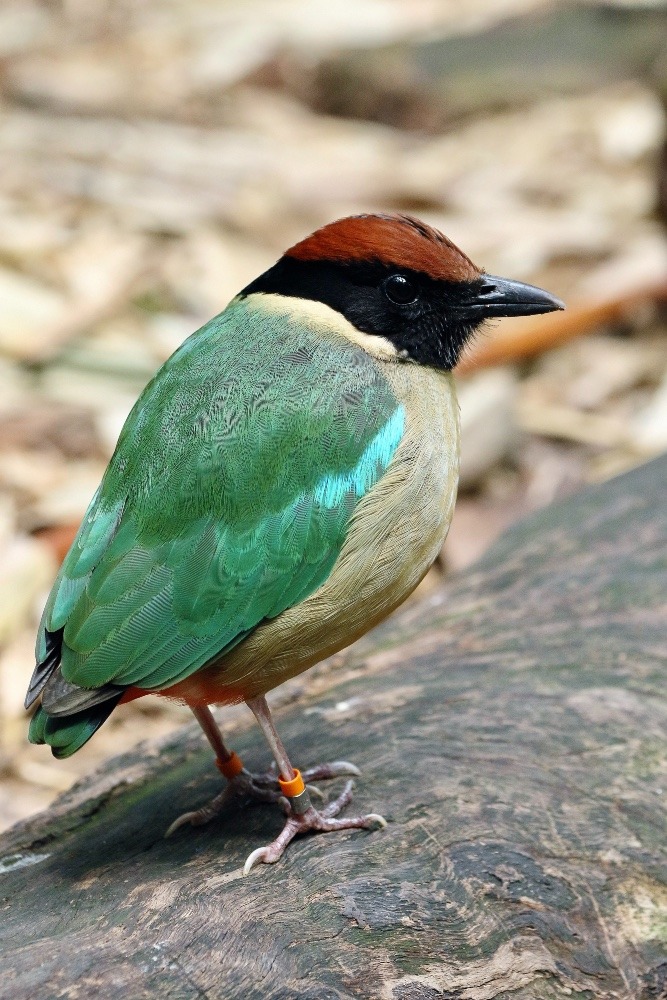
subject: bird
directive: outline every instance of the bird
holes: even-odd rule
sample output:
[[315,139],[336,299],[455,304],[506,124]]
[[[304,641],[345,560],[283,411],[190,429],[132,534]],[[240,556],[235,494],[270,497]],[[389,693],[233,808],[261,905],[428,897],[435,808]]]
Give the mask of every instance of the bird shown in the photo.
[[[188,704],[213,749],[226,785],[213,801],[178,818],[168,830],[207,822],[238,794],[279,803],[286,815],[284,829],[272,843],[252,851],[243,869],[277,861],[297,834],[384,826],[381,815],[339,816],[352,799],[352,780],[332,803],[316,809],[312,781],[360,774],[347,760],[296,769],[279,736],[266,700],[267,692],[348,645],[388,616],[417,586],[440,553],[454,510],[459,470],[459,416],[452,370],[473,334],[490,318],[544,313],[565,308],[561,301],[541,288],[487,274],[440,231],[409,215],[368,213],[332,221],[295,244],[215,317],[184,341],[146,386],[127,418],[112,457],[50,592],[38,631],[35,667],[24,704],[37,706],[29,725],[29,741],[49,745],[56,759],[70,756],[88,741],[119,704],[153,693]],[[254,776],[226,743],[209,706],[245,702],[259,723],[274,758],[273,770]]]

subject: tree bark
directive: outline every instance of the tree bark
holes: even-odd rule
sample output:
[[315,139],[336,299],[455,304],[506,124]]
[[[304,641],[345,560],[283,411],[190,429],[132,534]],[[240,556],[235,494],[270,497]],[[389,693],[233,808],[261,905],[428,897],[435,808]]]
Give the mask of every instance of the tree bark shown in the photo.
[[[332,664],[316,668],[306,691],[276,713],[281,735],[299,766],[345,757],[362,767],[353,809],[384,813],[388,829],[312,836],[293,843],[281,863],[240,874],[247,853],[276,836],[283,818],[275,806],[232,807],[211,825],[162,839],[171,819],[217,792],[220,780],[203,740],[192,727],[163,744],[141,747],[113,760],[42,814],[0,838],[0,998],[62,998],[269,998],[273,1000],[423,1000],[509,998],[661,998],[667,997],[667,928],[665,623],[667,511],[666,457],[537,514],[508,532],[482,561],[448,588],[406,608]],[[237,708],[232,744],[251,768],[265,769],[268,753],[249,714]]]

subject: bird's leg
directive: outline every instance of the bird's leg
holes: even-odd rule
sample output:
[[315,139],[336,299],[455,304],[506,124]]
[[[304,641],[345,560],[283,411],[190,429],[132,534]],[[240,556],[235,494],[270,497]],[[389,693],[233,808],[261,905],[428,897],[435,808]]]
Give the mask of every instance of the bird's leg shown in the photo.
[[229,750],[225,744],[220,730],[210,710],[207,706],[195,706],[190,709],[197,720],[216,755],[216,761],[220,761],[220,763],[228,766],[235,756],[234,751]]
[[[183,825],[189,824],[195,826],[203,825],[219,814],[234,797],[245,797],[264,802],[278,802],[285,812],[289,814],[289,805],[279,784],[277,772],[274,766],[263,774],[253,774],[246,769],[238,755],[227,747],[211,711],[207,706],[190,707],[216,756],[216,767],[228,781],[222,791],[209,802],[198,809],[184,813],[171,824],[165,834],[166,838]],[[304,781],[323,780],[341,775],[360,774],[355,766],[345,761],[339,761],[309,769],[304,774]],[[311,790],[322,796],[313,786]]]
[[246,770],[239,756],[225,745],[222,735],[210,709],[206,706],[191,706],[192,711],[203,731],[216,756],[215,762],[218,769],[227,780],[224,789],[208,803],[196,810],[186,812],[180,816],[170,825],[165,834],[167,838],[183,825],[189,824],[195,826],[204,825],[218,815],[235,796],[248,796],[262,801],[277,802],[282,798],[275,774],[255,775]]
[[308,789],[300,772],[291,765],[288,755],[274,725],[265,696],[260,696],[246,701],[257,720],[274,755],[280,776],[278,780],[282,793],[289,802],[289,814],[282,832],[271,844],[253,851],[246,860],[243,871],[247,875],[257,862],[274,863],[278,861],[293,838],[299,834],[310,832],[326,832],[343,829],[362,828],[367,829],[376,826],[386,826],[386,822],[382,816],[373,813],[362,816],[340,819],[334,818],[352,799],[353,781],[348,781],[342,793],[320,811],[316,810],[311,803]]

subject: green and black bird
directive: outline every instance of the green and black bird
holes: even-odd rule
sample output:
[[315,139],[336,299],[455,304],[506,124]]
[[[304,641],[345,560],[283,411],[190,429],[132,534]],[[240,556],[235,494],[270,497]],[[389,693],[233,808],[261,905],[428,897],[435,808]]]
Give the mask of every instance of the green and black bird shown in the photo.
[[[277,860],[296,833],[382,824],[381,816],[337,817],[351,797],[351,781],[340,797],[319,812],[310,803],[307,781],[357,771],[345,761],[313,768],[302,776],[292,766],[273,725],[265,698],[266,692],[354,641],[397,607],[420,582],[441,549],[454,509],[459,463],[458,410],[451,371],[470,336],[487,318],[541,313],[564,308],[561,302],[541,289],[485,274],[443,234],[411,217],[371,214],[332,222],[288,250],[276,264],[245,288],[220,314],[186,340],[150,381],[127,419],[111,461],[57,577],[42,617],[26,707],[42,698],[30,724],[30,741],[49,744],[57,758],[81,749],[118,704],[152,692],[188,703],[202,726],[228,785],[213,803],[175,822],[205,823],[236,791],[282,802],[288,814],[284,830],[275,842],[252,853],[245,866]],[[274,778],[252,776],[225,744],[208,706],[242,701],[250,706],[266,735],[280,773]]]

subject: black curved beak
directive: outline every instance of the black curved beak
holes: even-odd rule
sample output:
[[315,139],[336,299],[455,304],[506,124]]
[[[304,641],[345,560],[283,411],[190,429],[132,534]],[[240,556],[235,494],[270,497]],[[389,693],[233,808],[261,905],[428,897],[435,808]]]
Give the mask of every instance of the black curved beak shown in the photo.
[[479,320],[493,316],[504,317],[537,314],[566,309],[563,302],[543,289],[527,284],[490,275],[484,274],[469,286],[470,298],[460,303],[459,308],[467,313],[472,319]]

